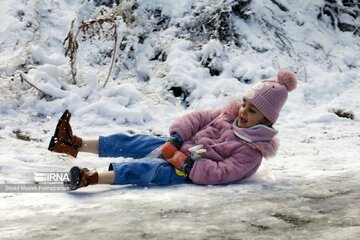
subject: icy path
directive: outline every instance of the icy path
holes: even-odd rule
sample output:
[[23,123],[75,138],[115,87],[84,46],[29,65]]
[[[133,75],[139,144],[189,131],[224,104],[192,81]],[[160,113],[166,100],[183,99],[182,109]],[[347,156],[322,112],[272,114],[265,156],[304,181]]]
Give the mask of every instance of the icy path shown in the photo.
[[[360,175],[360,124],[356,122],[343,122],[326,125],[311,125],[290,130],[283,130],[281,136],[282,144],[278,157],[267,163],[276,179],[272,181],[267,175],[270,170],[264,170],[241,184],[226,186],[201,186],[187,185],[182,186],[145,188],[124,186],[97,186],[68,193],[0,193],[0,211],[3,215],[0,219],[0,239],[68,239],[72,238],[87,239],[268,239],[360,239],[360,193],[359,189]],[[0,141],[1,167],[0,174],[1,182],[31,179],[33,171],[46,170],[64,170],[77,162],[89,166],[106,167],[108,159],[99,161],[96,157],[82,155],[77,161],[65,157],[44,152],[45,142],[22,141],[9,137],[2,137]],[[20,144],[25,147],[19,149]]]

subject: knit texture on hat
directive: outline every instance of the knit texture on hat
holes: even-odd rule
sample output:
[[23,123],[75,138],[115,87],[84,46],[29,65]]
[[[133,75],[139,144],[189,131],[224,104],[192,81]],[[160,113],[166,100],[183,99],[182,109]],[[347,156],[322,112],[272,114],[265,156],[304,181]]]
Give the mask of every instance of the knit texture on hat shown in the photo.
[[244,98],[250,101],[270,122],[274,124],[278,118],[280,111],[285,103],[288,96],[288,92],[293,90],[297,87],[297,82],[296,75],[292,71],[285,69],[280,69],[277,75],[277,80],[264,80],[256,84],[250,88],[245,92]]

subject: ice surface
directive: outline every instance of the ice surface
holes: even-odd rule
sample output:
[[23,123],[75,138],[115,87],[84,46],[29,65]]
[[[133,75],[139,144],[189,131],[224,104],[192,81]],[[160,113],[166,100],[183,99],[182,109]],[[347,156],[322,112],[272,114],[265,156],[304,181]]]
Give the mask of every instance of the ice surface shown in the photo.
[[[289,8],[289,12],[283,12],[270,1],[253,1],[249,6],[253,15],[246,21],[234,14],[230,20],[238,34],[238,44],[214,40],[192,41],[186,25],[198,19],[191,14],[194,9],[212,10],[214,1],[138,0],[138,15],[144,19],[135,27],[119,21],[118,39],[126,44],[107,86],[101,88],[111,60],[98,52],[107,52],[113,46],[110,40],[80,42],[77,64],[79,84],[73,86],[63,44],[73,18],[78,25],[83,17],[88,18],[99,10],[89,1],[0,1],[0,184],[33,183],[33,172],[67,171],[73,164],[105,171],[109,163],[114,160],[81,153],[77,159],[47,151],[48,143],[61,113],[67,108],[73,113],[72,122],[74,133],[85,138],[94,138],[119,132],[131,132],[164,135],[173,120],[192,110],[222,107],[230,98],[240,98],[247,87],[264,78],[274,78],[279,68],[291,68],[299,78],[299,88],[289,94],[289,98],[275,127],[279,131],[280,149],[276,158],[266,160],[257,173],[240,183],[226,186],[203,186],[187,185],[163,187],[112,186],[102,185],[85,188],[71,193],[0,193],[0,239],[220,239],[360,239],[360,233],[360,156],[360,82],[359,37],[333,29],[326,19],[318,20],[316,16],[323,1],[301,1],[283,0],[278,2]],[[155,20],[150,10],[161,9],[161,15],[170,17],[169,28],[152,33],[150,29]],[[354,113],[355,119],[341,118],[334,113],[334,108]],[[176,97],[168,90],[172,87],[181,87],[189,95]],[[27,80],[50,96],[45,95],[21,81],[20,74]],[[210,74],[211,67],[221,70],[219,76]],[[139,41],[139,35],[148,33],[146,41]],[[122,162],[130,159],[115,159]]]

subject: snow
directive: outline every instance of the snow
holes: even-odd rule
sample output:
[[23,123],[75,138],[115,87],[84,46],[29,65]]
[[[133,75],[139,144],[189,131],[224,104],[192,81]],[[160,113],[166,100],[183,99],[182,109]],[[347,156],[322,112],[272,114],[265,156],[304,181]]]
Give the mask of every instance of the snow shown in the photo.
[[[201,40],[186,28],[200,19],[191,14],[196,10],[216,14],[212,9],[220,4],[215,1],[137,0],[136,23],[125,23],[120,18],[118,28],[118,42],[126,43],[106,87],[102,88],[111,61],[106,53],[114,44],[109,38],[95,39],[79,42],[77,61],[77,84],[73,86],[63,42],[70,29],[71,21],[76,18],[75,27],[84,18],[91,18],[102,7],[95,7],[92,1],[30,1],[0,0],[0,184],[32,184],[34,172],[67,172],[71,166],[78,165],[105,171],[109,163],[114,160],[80,152],[77,159],[47,151],[48,144],[61,113],[68,108],[73,114],[71,121],[75,135],[89,138],[121,132],[129,132],[164,135],[173,120],[193,110],[222,107],[230,98],[240,99],[247,88],[261,79],[275,77],[279,68],[291,68],[299,78],[298,88],[289,94],[289,98],[275,127],[279,131],[280,149],[275,158],[266,160],[256,174],[240,183],[226,186],[207,186],[185,185],[164,187],[112,186],[99,185],[64,193],[22,193],[0,192],[0,239],[94,239],[356,239],[360,238],[360,194],[358,190],[360,162],[360,82],[359,37],[332,27],[328,18],[317,19],[318,10],[324,1],[301,1],[283,0],[278,2],[287,7],[290,12],[283,12],[274,3],[253,0],[249,6],[251,17],[246,21],[233,14],[230,19],[239,35],[239,44],[222,42],[217,39]],[[157,18],[150,11],[161,8],[163,14],[170,18],[168,28],[152,32]],[[189,92],[187,97],[176,97],[168,90],[172,87],[182,87]],[[354,119],[342,118],[333,113],[339,108],[354,114]],[[161,51],[166,52],[166,61],[153,60]],[[212,75],[205,65],[208,61],[208,67],[219,70],[219,75]],[[40,89],[43,94],[21,79],[20,75]],[[142,33],[148,37],[142,42],[138,41]]]

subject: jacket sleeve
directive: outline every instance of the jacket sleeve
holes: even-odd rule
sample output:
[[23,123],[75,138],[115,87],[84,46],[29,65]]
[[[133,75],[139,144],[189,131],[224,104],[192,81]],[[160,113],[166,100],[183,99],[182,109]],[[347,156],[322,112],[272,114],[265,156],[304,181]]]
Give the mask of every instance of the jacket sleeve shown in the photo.
[[196,160],[191,170],[189,178],[196,184],[206,185],[227,184],[236,182],[240,180],[245,177],[249,176],[250,173],[254,173],[261,164],[262,156],[260,152],[254,151],[250,153],[237,153],[221,162],[216,162],[209,159],[203,158]]
[[171,126],[169,131],[171,136],[173,133],[177,133],[180,136],[183,141],[185,141],[189,139],[205,126],[208,124],[221,114],[221,109],[216,110],[196,111],[195,111],[191,113],[187,114],[180,118],[175,121]]

